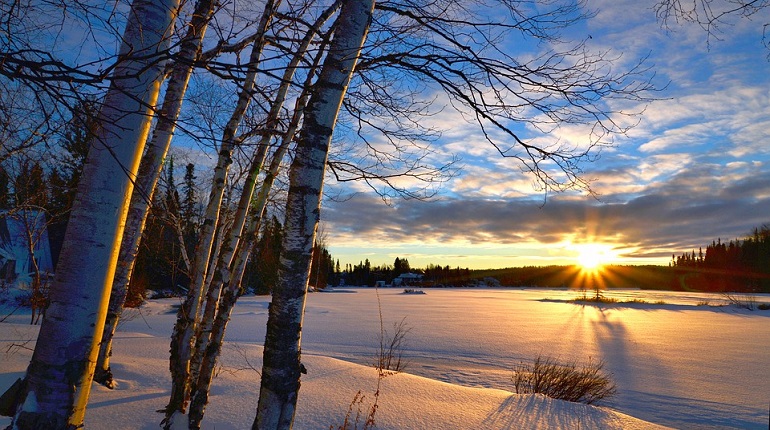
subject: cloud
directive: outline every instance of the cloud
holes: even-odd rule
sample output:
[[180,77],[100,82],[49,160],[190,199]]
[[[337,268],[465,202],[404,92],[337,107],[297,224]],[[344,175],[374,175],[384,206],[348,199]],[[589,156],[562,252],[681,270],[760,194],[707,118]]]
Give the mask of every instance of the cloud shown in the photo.
[[[770,88],[767,84],[767,52],[761,45],[761,21],[738,20],[718,41],[709,39],[697,25],[681,25],[666,32],[655,19],[654,0],[592,0],[589,5],[598,15],[567,34],[583,39],[590,34],[587,47],[624,53],[616,67],[626,66],[649,54],[661,88],[660,99],[648,105],[638,126],[600,153],[597,162],[581,164],[584,177],[591,180],[599,200],[574,192],[550,196],[545,204],[532,178],[515,160],[502,158],[466,118],[449,108],[430,119],[445,134],[435,147],[437,156],[461,155],[464,171],[446,183],[439,200],[429,201],[395,201],[392,207],[384,206],[378,197],[361,193],[344,203],[326,203],[322,216],[329,228],[332,245],[386,250],[396,254],[410,250],[416,255],[429,252],[449,258],[475,258],[481,248],[509,256],[531,256],[546,259],[565,253],[567,243],[599,241],[612,244],[629,259],[643,261],[653,257],[664,263],[672,255],[706,245],[716,238],[735,239],[768,222],[770,207]],[[519,129],[536,143],[557,142],[578,147],[584,144],[586,129],[576,126],[560,126],[544,137],[520,124]],[[644,105],[609,100],[609,106],[638,112]],[[637,118],[616,117],[623,125]]]
[[706,244],[718,237],[728,239],[745,236],[753,228],[768,221],[766,215],[770,210],[770,173],[737,175],[732,182],[722,183],[728,177],[728,167],[716,178],[709,177],[719,169],[715,167],[681,172],[663,186],[623,203],[603,203],[587,198],[582,199],[554,197],[541,206],[542,202],[529,199],[505,199],[455,198],[431,202],[411,201],[400,202],[394,207],[384,206],[380,200],[364,195],[359,195],[344,203],[330,203],[324,208],[323,217],[330,229],[333,244],[342,246],[359,243],[362,237],[370,245],[400,243],[502,245],[530,246],[534,244],[555,246],[566,241],[577,242],[605,242],[636,250],[631,256],[669,255]]

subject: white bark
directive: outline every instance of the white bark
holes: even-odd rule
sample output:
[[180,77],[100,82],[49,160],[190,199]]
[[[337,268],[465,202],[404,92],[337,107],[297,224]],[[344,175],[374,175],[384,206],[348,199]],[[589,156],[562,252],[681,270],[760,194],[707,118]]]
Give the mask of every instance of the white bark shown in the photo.
[[[110,366],[110,359],[112,352],[112,339],[121,315],[142,235],[158,180],[175,131],[176,125],[193,67],[193,62],[200,54],[203,38],[214,11],[215,3],[211,0],[198,0],[195,11],[174,63],[156,126],[153,131],[151,139],[140,163],[140,169],[132,195],[111,294],[110,303],[98,358],[95,377],[96,381],[110,388],[114,387],[113,377]],[[189,268],[189,263],[184,245],[181,244]]]
[[210,259],[229,167],[232,163],[232,153],[235,147],[237,131],[251,100],[260,58],[265,42],[264,34],[281,0],[270,0],[266,4],[258,29],[260,35],[255,38],[248,65],[248,72],[240,92],[236,106],[224,130],[211,190],[198,243],[196,248],[190,286],[185,301],[180,308],[172,336],[170,364],[172,379],[171,396],[166,411],[166,429],[174,423],[170,419],[176,411],[185,412],[190,390],[190,360],[201,307],[202,295]]
[[208,285],[204,311],[196,333],[195,346],[190,362],[191,386],[191,395],[195,395],[198,389],[198,377],[203,356],[208,344],[223,284],[230,282],[230,273],[229,269],[235,251],[238,246],[247,217],[249,208],[255,185],[267,152],[269,137],[262,139],[252,160],[250,169],[245,180],[244,186],[235,215],[233,222],[223,239],[219,252],[216,257],[216,262],[212,263],[212,278]]
[[178,1],[134,0],[121,47],[121,60],[113,74],[113,80],[99,114],[99,129],[88,155],[69,223],[55,278],[51,286],[50,296],[51,302],[41,328],[25,381],[25,386],[13,423],[14,429],[43,428],[58,429],[82,427],[93,375],[119,249],[134,179],[150,126],[151,108],[156,104],[163,73],[163,60],[178,7]]
[[[263,133],[252,161],[243,188],[232,226],[225,237],[214,267],[212,279],[208,284],[206,304],[196,336],[196,343],[191,362],[191,379],[194,386],[192,390],[193,401],[190,413],[190,428],[196,428],[200,425],[207,398],[216,357],[206,358],[207,367],[201,377],[201,365],[207,352],[212,333],[212,329],[223,288],[231,289],[228,296],[233,298],[234,302],[227,305],[228,310],[234,306],[243,273],[243,266],[238,277],[233,278],[233,265],[236,254],[241,247],[245,229],[247,235],[253,236],[256,232],[245,228],[251,207],[261,216],[276,173],[293,137],[296,132],[301,110],[307,99],[307,91],[303,91],[296,103],[294,114],[280,146],[274,153],[273,160],[262,187],[263,192],[256,204],[252,204],[256,184],[267,154],[270,141],[278,127],[280,114],[298,66],[306,54],[308,48],[320,29],[339,8],[341,1],[336,1],[319,16],[312,27],[306,34],[285,70],[265,124]],[[259,215],[252,220],[251,226],[259,225]],[[223,332],[214,334],[221,341]],[[224,319],[224,325],[229,319],[229,310],[227,315]],[[247,245],[246,250],[251,249],[251,245]],[[224,331],[223,325],[219,330]]]
[[291,429],[295,413],[302,366],[300,360],[301,332],[313,244],[320,215],[320,205],[326,160],[336,120],[359,54],[367,33],[375,0],[346,0],[343,4],[331,44],[320,75],[312,90],[290,175],[290,184],[286,209],[285,230],[280,261],[279,280],[274,289],[269,315],[265,344],[259,401],[253,429]]

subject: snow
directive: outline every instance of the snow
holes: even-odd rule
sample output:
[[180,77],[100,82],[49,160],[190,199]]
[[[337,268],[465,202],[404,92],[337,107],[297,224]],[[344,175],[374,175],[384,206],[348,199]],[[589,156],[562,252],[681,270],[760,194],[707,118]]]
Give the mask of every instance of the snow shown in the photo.
[[[320,429],[339,426],[358,391],[365,399],[353,408],[353,417],[359,409],[365,418],[377,392],[377,371],[370,366],[379,347],[379,301],[385,330],[390,333],[403,317],[409,327],[404,354],[408,362],[405,372],[385,377],[381,382],[375,419],[378,429],[450,428],[455,429],[593,428],[598,429],[699,428],[767,428],[770,393],[770,355],[766,350],[770,335],[770,311],[750,311],[728,306],[697,306],[701,302],[720,303],[719,295],[625,290],[607,293],[622,300],[643,299],[649,303],[583,305],[567,302],[577,294],[569,290],[496,288],[484,289],[427,289],[425,294],[404,294],[399,289],[374,289],[336,289],[347,294],[310,293],[303,332],[303,362],[309,374],[303,375],[295,429]],[[178,299],[153,300],[119,326],[112,365],[119,384],[114,391],[95,384],[86,416],[86,428],[156,429],[163,415],[155,412],[165,406],[170,388],[167,355]],[[204,429],[241,429],[251,427],[256,407],[268,297],[242,297],[236,306],[203,424]],[[598,407],[559,401],[536,395],[514,395],[511,381],[512,367],[521,362],[530,362],[540,354],[564,361],[602,359],[618,386],[618,395]],[[28,316],[16,313],[0,324],[0,391],[22,376],[31,355],[37,328],[28,325]],[[770,296],[758,296],[759,301],[770,302]],[[0,418],[0,429],[11,421]]]
[[36,396],[34,392],[29,392],[26,397],[23,403],[23,409],[26,411],[37,411],[38,407]]

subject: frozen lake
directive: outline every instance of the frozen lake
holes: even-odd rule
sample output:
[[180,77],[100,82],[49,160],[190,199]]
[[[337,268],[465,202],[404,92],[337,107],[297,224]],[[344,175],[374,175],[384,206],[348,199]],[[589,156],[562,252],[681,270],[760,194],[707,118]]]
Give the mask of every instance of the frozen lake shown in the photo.
[[[402,289],[379,289],[379,295],[386,330],[392,331],[392,324],[404,318],[411,330],[407,337],[408,372],[456,384],[512,390],[511,367],[522,361],[531,361],[539,355],[570,361],[603,360],[618,384],[618,394],[608,404],[621,412],[656,423],[683,428],[706,427],[767,428],[770,391],[770,311],[748,311],[729,306],[718,306],[724,299],[713,294],[623,290],[606,293],[623,301],[638,299],[650,304],[582,305],[564,302],[578,295],[576,291],[536,289],[426,289],[426,294],[404,294]],[[370,365],[378,346],[379,321],[375,291],[371,289],[351,289],[333,293],[316,293],[309,296],[303,339],[303,352],[322,354]],[[247,312],[248,299],[239,310]],[[759,301],[770,301],[770,297],[758,296]]]
[[[371,367],[379,347],[380,309],[385,329],[392,333],[394,323],[404,320],[409,329],[404,354],[408,362],[405,372],[453,384],[449,385],[403,375],[386,378],[378,429],[430,428],[562,428],[576,425],[589,428],[649,428],[602,411],[510,395],[512,367],[540,356],[569,361],[605,360],[605,370],[613,374],[619,393],[603,405],[648,422],[683,429],[733,428],[767,429],[770,394],[770,311],[751,311],[723,305],[719,295],[629,290],[612,291],[605,294],[623,301],[636,299],[647,303],[596,305],[570,303],[577,291],[521,288],[426,289],[424,294],[403,294],[403,289],[350,288],[309,294],[303,331],[303,360],[308,368],[300,395],[297,429],[328,428],[345,410],[353,394],[373,381]],[[96,428],[125,416],[125,429],[154,429],[161,418],[154,412],[163,406],[168,393],[168,343],[179,299],[149,301],[140,311],[132,310],[118,331],[113,362],[120,382],[118,391],[95,387],[87,417],[86,426]],[[253,418],[269,298],[248,296],[240,299],[228,328],[221,366],[204,428],[239,429],[249,426]],[[24,372],[38,328],[28,325],[29,314],[15,313],[0,325],[2,356],[0,363],[0,382],[4,388]],[[329,357],[369,366],[362,367],[333,360]],[[770,303],[770,296],[757,296],[758,301]],[[0,427],[9,422],[0,417]]]

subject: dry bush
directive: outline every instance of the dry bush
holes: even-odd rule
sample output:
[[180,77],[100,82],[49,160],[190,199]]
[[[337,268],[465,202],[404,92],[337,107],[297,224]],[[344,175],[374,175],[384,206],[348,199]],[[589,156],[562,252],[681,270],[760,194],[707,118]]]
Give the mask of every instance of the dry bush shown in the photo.
[[[331,425],[328,430],[358,430],[361,424],[360,430],[369,430],[375,428],[376,425],[374,417],[378,408],[379,388],[374,395],[374,403],[368,408],[365,415],[364,405],[363,405],[365,397],[360,390],[356,394],[350,404],[342,424],[337,426]],[[356,410],[355,417],[353,414],[354,408]]]
[[380,347],[376,363],[373,365],[381,372],[399,372],[404,370],[407,364],[403,356],[403,350],[405,346],[405,339],[411,330],[411,327],[405,322],[406,316],[401,321],[393,324],[393,330],[391,334],[381,326],[380,339]]
[[753,295],[749,294],[739,294],[726,292],[722,294],[725,300],[730,304],[736,306],[736,307],[753,311],[757,308],[757,297]]
[[138,308],[144,303],[147,297],[147,293],[149,282],[145,274],[138,273],[130,279],[123,308]]
[[513,381],[515,392],[519,394],[540,393],[552,398],[588,404],[593,404],[616,394],[616,385],[603,371],[604,361],[595,362],[591,360],[584,366],[579,366],[574,362],[566,364],[560,364],[551,358],[543,358],[539,356],[532,365],[522,363],[514,369]]

